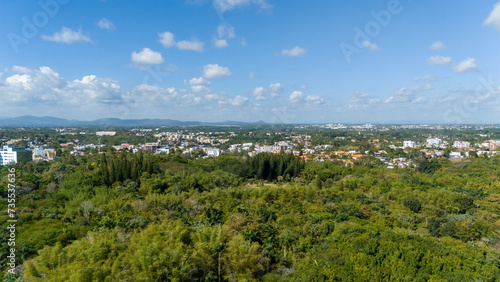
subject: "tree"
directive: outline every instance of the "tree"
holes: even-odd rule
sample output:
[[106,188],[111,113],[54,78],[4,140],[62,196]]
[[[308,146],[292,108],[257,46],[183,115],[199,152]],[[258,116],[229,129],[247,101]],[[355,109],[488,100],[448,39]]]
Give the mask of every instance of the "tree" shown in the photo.
[[421,209],[422,204],[421,203],[418,199],[414,198],[408,198],[403,201],[403,205],[415,213],[419,213]]
[[223,256],[224,263],[227,273],[225,278],[233,281],[250,280],[250,279],[254,280],[264,273],[264,266],[268,259],[262,254],[260,244],[256,242],[252,243],[244,239],[242,234],[235,235],[228,243],[228,246]]
[[437,237],[439,236],[441,224],[440,223],[436,218],[430,218],[428,221],[427,227],[429,231],[429,232],[432,236]]

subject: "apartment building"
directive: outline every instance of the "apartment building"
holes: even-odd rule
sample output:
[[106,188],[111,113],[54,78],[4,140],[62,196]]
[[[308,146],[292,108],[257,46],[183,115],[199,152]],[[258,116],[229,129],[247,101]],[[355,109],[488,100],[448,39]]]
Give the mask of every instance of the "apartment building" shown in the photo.
[[4,149],[0,151],[0,165],[6,165],[10,163],[17,163],[17,152],[15,151],[13,146],[4,145],[3,148]]

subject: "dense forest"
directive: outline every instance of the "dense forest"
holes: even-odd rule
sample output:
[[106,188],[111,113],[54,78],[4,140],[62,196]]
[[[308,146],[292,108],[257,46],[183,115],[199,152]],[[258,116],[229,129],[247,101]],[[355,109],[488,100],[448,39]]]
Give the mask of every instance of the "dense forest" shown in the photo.
[[[7,215],[2,213],[0,264],[4,281],[388,281],[496,281],[500,275],[500,158],[480,158],[451,162],[446,159],[420,160],[416,169],[388,169],[377,159],[370,157],[361,158],[349,166],[339,162],[304,162],[301,157],[288,154],[259,154],[253,157],[227,156],[194,159],[175,155],[153,155],[109,152],[78,157],[67,155],[53,162],[16,164],[18,229],[16,242],[18,273],[7,275]],[[1,208],[7,210],[7,178],[9,166],[0,168]]]

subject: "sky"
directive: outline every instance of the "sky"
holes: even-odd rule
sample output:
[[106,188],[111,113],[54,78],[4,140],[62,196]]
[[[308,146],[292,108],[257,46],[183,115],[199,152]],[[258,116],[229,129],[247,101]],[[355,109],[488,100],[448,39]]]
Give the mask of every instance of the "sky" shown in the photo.
[[0,118],[30,115],[85,120],[111,117],[125,119],[151,118],[217,122],[232,120],[254,122],[260,120],[271,123],[500,123],[500,2],[453,0],[432,1],[414,0],[340,1],[324,0],[309,1],[287,0],[160,0],[138,1],[108,0],[50,0],[28,1],[2,0],[0,7]]

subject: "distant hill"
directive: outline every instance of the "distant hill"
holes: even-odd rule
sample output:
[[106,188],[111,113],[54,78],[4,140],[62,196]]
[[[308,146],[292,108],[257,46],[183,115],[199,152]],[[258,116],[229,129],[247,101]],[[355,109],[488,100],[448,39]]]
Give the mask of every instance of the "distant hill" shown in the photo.
[[93,127],[136,127],[140,126],[149,127],[174,126],[200,126],[204,125],[209,126],[220,126],[229,125],[233,126],[248,125],[264,125],[267,123],[260,121],[254,123],[234,121],[216,122],[217,123],[194,121],[183,121],[168,119],[129,119],[109,118],[105,118],[89,121],[70,120],[61,118],[45,116],[46,117],[39,117],[28,115],[24,116],[9,118],[0,118],[0,127],[80,127],[84,126]]

